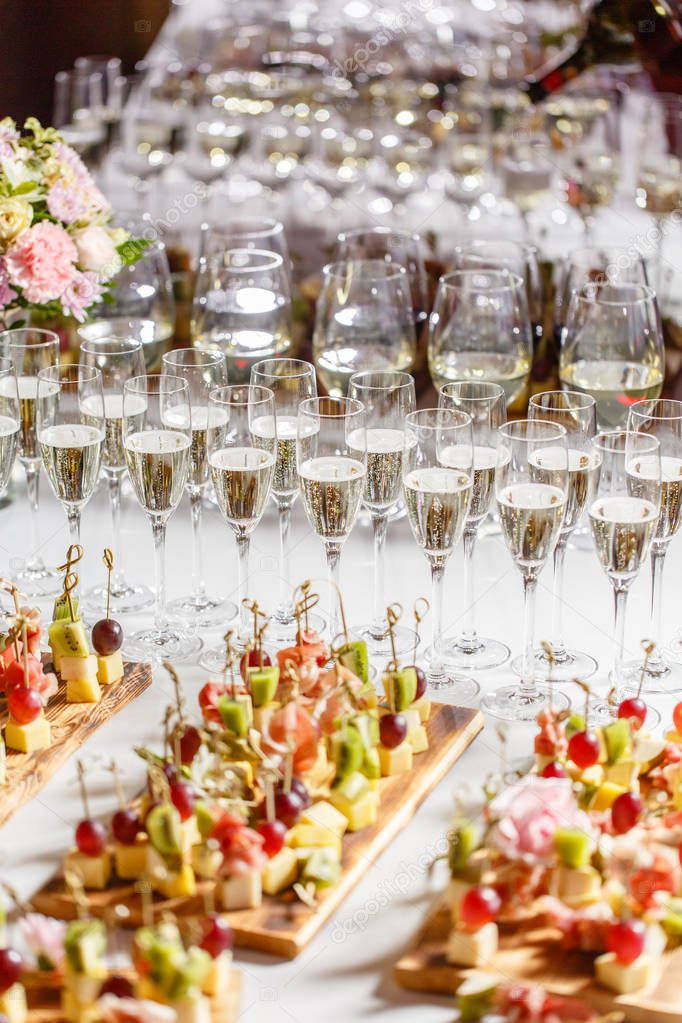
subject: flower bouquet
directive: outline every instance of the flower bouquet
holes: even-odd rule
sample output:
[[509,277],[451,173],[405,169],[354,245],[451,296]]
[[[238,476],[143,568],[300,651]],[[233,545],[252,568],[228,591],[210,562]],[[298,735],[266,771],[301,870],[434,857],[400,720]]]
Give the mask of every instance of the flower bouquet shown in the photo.
[[137,262],[148,242],[132,238],[127,230],[111,225],[111,207],[77,153],[65,143],[54,128],[44,128],[34,117],[26,120],[22,134],[10,117],[0,120],[0,322],[18,327],[17,313],[24,309],[28,320],[38,314],[42,320],[71,317],[82,323],[92,306],[106,300],[114,279],[123,266]]

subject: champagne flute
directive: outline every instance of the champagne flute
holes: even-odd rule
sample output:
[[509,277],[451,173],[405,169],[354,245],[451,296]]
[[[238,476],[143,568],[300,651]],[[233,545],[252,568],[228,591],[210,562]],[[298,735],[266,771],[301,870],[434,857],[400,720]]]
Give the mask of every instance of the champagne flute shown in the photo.
[[299,406],[297,426],[297,464],[303,502],[312,529],[324,542],[330,586],[329,636],[333,638],[338,634],[338,594],[340,586],[340,560],[342,548],[355,522],[363,495],[367,465],[366,412],[364,405],[355,399],[343,397],[320,397],[305,399]]
[[473,439],[471,417],[465,412],[447,408],[418,410],[407,415],[405,422],[405,443],[403,457],[403,488],[408,517],[415,539],[426,555],[431,569],[432,591],[431,605],[432,635],[428,680],[433,690],[456,686],[459,701],[472,700],[481,689],[473,679],[451,675],[442,659],[441,650],[444,575],[447,562],[463,531],[471,501],[473,478]]
[[196,657],[203,645],[200,638],[168,622],[166,605],[165,548],[167,523],[180,501],[189,475],[192,434],[190,395],[187,380],[172,376],[150,375],[135,377],[125,382],[123,404],[123,437],[126,462],[135,494],[151,524],[155,551],[156,600],[154,626],[139,631],[126,641],[126,649],[133,658],[159,663],[168,658],[177,661],[189,661]]
[[[556,708],[568,704],[562,694],[553,692],[551,687],[538,685],[534,676],[534,645],[535,603],[538,577],[558,541],[567,501],[568,467],[566,430],[557,423],[534,420],[518,420],[501,426],[497,432],[498,454],[495,477],[495,491],[502,533],[513,560],[522,575],[524,595],[523,663],[520,682],[502,687],[484,697],[482,705],[492,716],[511,721],[532,721],[550,699]],[[547,457],[551,457],[551,471],[538,474],[538,468]]]
[[320,379],[331,395],[345,396],[349,379],[354,373],[364,369],[410,370],[415,357],[415,332],[409,279],[405,267],[375,259],[352,259],[328,264],[323,270],[322,289],[317,301],[313,339],[313,357]]
[[[663,575],[666,556],[672,539],[682,524],[682,402],[670,399],[640,400],[630,407],[628,418],[628,429],[649,436],[655,436],[660,444],[661,478],[661,508],[655,533],[651,541],[651,617],[650,636],[656,647],[647,660],[645,668],[640,661],[627,662],[622,666],[626,691],[638,690],[641,682],[645,693],[673,693],[682,691],[682,666],[665,660],[661,654],[661,624]],[[679,651],[679,640],[673,644],[673,649]]]
[[663,336],[659,309],[654,291],[645,285],[633,283],[604,282],[586,284],[571,297],[560,353],[560,378],[563,388],[593,395],[596,401],[598,424],[603,429],[624,427],[629,407],[639,399],[659,397],[663,382],[664,354]]
[[173,335],[174,326],[172,321],[139,317],[113,316],[98,318],[84,324],[76,330],[81,343],[115,338],[136,340],[141,344],[145,369],[150,372],[159,367],[161,357]]
[[[614,662],[610,677],[613,689],[620,692],[624,684],[623,658],[627,601],[630,586],[639,573],[657,531],[661,504],[661,462],[659,441],[655,435],[622,430],[599,432],[592,443],[601,460],[598,495],[589,508],[589,516],[594,545],[601,565],[613,586],[615,614]],[[592,704],[592,713],[595,718],[610,720],[612,711],[608,703]],[[654,712],[649,711],[649,725],[653,723],[651,717]]]
[[9,358],[0,356],[0,497],[4,494],[10,479],[18,448],[20,425],[20,406],[16,373],[13,362]]
[[[276,640],[285,643],[295,638],[297,624],[292,596],[289,539],[291,510],[299,495],[299,484],[296,459],[297,419],[299,402],[317,395],[315,371],[313,364],[300,360],[282,358],[264,360],[255,364],[251,370],[251,384],[269,388],[274,394],[276,413],[276,462],[272,490],[272,495],[278,510],[280,541],[280,591],[279,604],[270,621],[270,635]],[[251,427],[254,435],[270,439],[274,436],[275,421],[267,417],[255,418]],[[320,616],[308,614],[310,628],[320,631],[325,623]]]
[[466,413],[471,417],[473,436],[473,470],[472,497],[463,532],[465,615],[462,631],[456,639],[441,642],[441,654],[448,663],[460,668],[481,669],[496,667],[506,662],[510,655],[510,649],[500,641],[479,636],[475,628],[474,551],[480,525],[488,514],[494,495],[495,470],[497,463],[497,430],[506,420],[505,390],[498,384],[486,381],[456,381],[444,385],[439,391],[439,407],[455,409]]
[[[397,655],[413,648],[415,643],[414,630],[396,626],[390,640],[386,616],[385,575],[385,544],[390,512],[394,510],[402,494],[402,465],[405,431],[405,417],[416,408],[414,379],[407,373],[396,371],[378,371],[368,370],[354,374],[349,381],[349,397],[357,400],[365,406],[367,468],[363,499],[371,517],[374,540],[374,615],[372,621],[352,629],[366,641],[370,654],[391,656],[393,648]],[[353,448],[353,434],[348,441]]]
[[[85,593],[86,602],[98,611],[105,611],[108,605],[113,615],[139,610],[151,605],[154,599],[152,591],[145,585],[128,583],[123,570],[124,554],[121,539],[121,486],[127,468],[123,443],[123,388],[126,380],[144,374],[145,368],[142,343],[134,338],[109,337],[82,342],[80,352],[80,364],[97,368],[101,372],[104,403],[105,435],[102,457],[103,470],[108,486],[111,511],[114,563],[110,589],[104,586],[93,587]],[[139,410],[144,411],[144,400],[139,398]]]
[[96,367],[76,365],[47,367],[39,372],[36,411],[36,433],[42,461],[53,492],[65,508],[72,542],[80,543],[81,510],[92,496],[99,478],[105,434],[104,403],[101,372]]
[[[214,389],[209,395],[208,416],[208,457],[210,474],[221,514],[235,534],[238,557],[239,624],[238,642],[244,647],[249,641],[251,633],[245,601],[248,595],[250,539],[264,512],[271,492],[276,462],[276,414],[274,393],[267,387],[238,384]],[[199,662],[209,671],[220,670],[224,665],[224,645],[207,652]],[[256,435],[253,426],[265,417],[274,425],[269,436]]]
[[524,283],[520,277],[505,270],[477,270],[456,271],[441,276],[430,322],[429,349],[429,368],[434,385],[438,388],[453,380],[487,380],[502,385],[508,406],[525,394],[531,366],[532,350],[531,328]]
[[30,553],[16,579],[21,590],[28,596],[46,597],[55,595],[61,591],[61,575],[54,570],[46,567],[40,553],[41,545],[39,526],[39,486],[41,458],[37,440],[35,424],[38,374],[44,368],[59,364],[59,336],[52,331],[33,328],[15,328],[0,333],[0,352],[12,361],[15,369],[20,406],[20,428],[18,440],[18,458],[24,467],[29,507]]
[[[192,529],[192,593],[171,602],[168,607],[169,612],[189,625],[204,628],[219,625],[237,614],[236,606],[222,597],[208,595],[204,581],[201,538],[203,499],[209,480],[208,455],[208,402],[210,390],[227,385],[227,369],[223,352],[203,350],[198,348],[175,349],[163,355],[161,376],[175,376],[186,380],[189,388],[192,440],[187,487],[190,502]],[[186,410],[180,411],[184,417]],[[176,415],[175,407],[171,414]]]

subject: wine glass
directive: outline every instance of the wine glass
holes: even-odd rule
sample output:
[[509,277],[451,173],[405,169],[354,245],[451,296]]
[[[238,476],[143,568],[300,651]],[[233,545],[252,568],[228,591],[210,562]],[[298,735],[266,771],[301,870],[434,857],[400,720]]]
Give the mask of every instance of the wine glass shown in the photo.
[[[145,365],[141,341],[130,338],[110,337],[82,342],[80,350],[80,365],[98,368],[102,376],[102,388],[104,401],[105,437],[102,455],[102,463],[108,486],[112,521],[114,564],[110,587],[96,586],[85,592],[86,603],[103,612],[109,606],[112,615],[139,610],[151,605],[154,598],[150,588],[140,583],[131,584],[126,580],[123,567],[124,555],[121,540],[121,486],[127,468],[123,443],[123,388],[126,380],[145,374]],[[139,407],[144,408],[142,400]]]
[[[239,625],[237,642],[244,647],[249,642],[250,634],[247,610],[244,603],[248,595],[250,539],[264,512],[271,492],[276,462],[276,414],[274,393],[267,387],[238,384],[214,389],[209,395],[208,416],[208,457],[210,474],[221,514],[235,534],[238,557]],[[209,671],[221,670],[224,665],[224,645],[207,652],[199,662]],[[274,427],[268,436],[255,434],[254,425],[266,418]]]
[[340,560],[342,548],[355,522],[363,495],[367,468],[366,412],[363,403],[351,398],[330,396],[305,399],[299,406],[297,425],[297,464],[303,503],[312,529],[324,542],[330,586],[329,634],[333,639],[338,633],[338,596],[340,581]]
[[[362,403],[365,407],[367,466],[363,499],[371,517],[374,540],[374,615],[372,621],[352,629],[366,642],[370,654],[391,656],[393,649],[396,654],[404,653],[415,646],[415,634],[413,630],[397,626],[393,630],[392,646],[389,636],[386,615],[385,576],[385,544],[390,513],[396,506],[402,494],[402,464],[405,433],[405,417],[416,408],[414,379],[407,373],[396,371],[379,371],[367,370],[352,375],[349,384],[349,397]],[[351,434],[349,441],[352,448],[354,439]]]
[[313,337],[313,357],[320,379],[330,394],[341,397],[346,394],[348,381],[353,374],[364,369],[409,371],[413,363],[416,349],[412,302],[408,274],[404,267],[376,259],[352,259],[327,264],[323,270],[322,289],[317,301]]
[[81,511],[92,496],[99,478],[105,434],[104,402],[101,371],[93,366],[70,365],[66,366],[50,366],[39,371],[36,410],[36,434],[43,465],[54,494],[65,508],[72,542],[80,543]]
[[224,223],[203,223],[200,230],[199,249],[199,265],[204,260],[232,249],[263,250],[273,252],[281,256],[288,273],[291,263],[284,227],[282,223],[274,218],[254,216],[230,219]]
[[518,420],[499,427],[497,439],[498,454],[495,476],[495,492],[502,533],[513,560],[522,575],[524,595],[523,663],[520,682],[502,687],[484,697],[482,705],[492,716],[511,721],[532,721],[543,706],[551,700],[555,707],[567,704],[562,694],[553,692],[553,687],[537,685],[534,675],[534,644],[535,606],[538,576],[552,553],[559,537],[567,502],[568,464],[566,432],[560,424],[538,420]]
[[[623,668],[626,612],[629,588],[638,574],[656,534],[661,506],[661,461],[659,440],[652,434],[621,430],[599,432],[592,443],[601,461],[598,495],[589,508],[590,525],[595,549],[601,565],[613,586],[615,609],[614,663],[610,676],[613,690],[620,693],[626,681]],[[592,714],[595,719],[611,719],[612,711],[608,703],[592,704]],[[648,724],[652,724],[652,713],[650,709]]]
[[[553,556],[554,571],[551,638],[552,663],[543,648],[534,650],[535,676],[545,680],[565,681],[577,678],[585,679],[595,673],[598,666],[596,660],[588,654],[565,647],[563,626],[563,587],[565,557],[569,539],[596,495],[600,464],[599,456],[592,444],[596,431],[596,402],[590,395],[569,391],[548,391],[533,395],[529,403],[529,419],[557,423],[566,431],[568,466],[566,509]],[[541,470],[547,470],[549,480],[551,476],[554,453],[550,447],[537,455],[538,479],[542,478]],[[517,658],[511,666],[520,673],[522,669],[522,658]]]
[[647,266],[643,256],[636,249],[616,246],[599,246],[597,247],[582,247],[571,250],[566,259],[558,263],[554,308],[554,327],[557,344],[561,343],[562,331],[566,324],[569,305],[572,295],[587,284],[595,284],[607,282],[649,285]]
[[454,409],[467,413],[471,417],[473,437],[473,477],[471,502],[463,530],[465,615],[462,631],[456,639],[441,642],[441,654],[447,662],[461,668],[484,669],[498,666],[506,662],[510,654],[509,648],[500,641],[478,636],[475,625],[475,592],[474,553],[479,527],[489,512],[494,494],[495,469],[497,462],[497,430],[506,420],[506,408],[504,390],[499,384],[487,381],[455,381],[442,386],[439,393],[439,408]]
[[520,277],[505,270],[459,270],[444,275],[440,279],[430,323],[429,346],[429,368],[434,385],[438,388],[453,380],[486,380],[501,384],[508,406],[525,394],[530,371],[532,355],[532,335],[524,284]]
[[177,616],[189,625],[205,628],[219,625],[237,614],[237,607],[220,596],[212,596],[207,593],[203,573],[201,536],[203,501],[209,478],[207,439],[208,421],[208,401],[211,390],[227,385],[227,370],[223,352],[202,350],[198,348],[175,349],[164,354],[162,362],[162,376],[175,376],[186,380],[189,388],[192,441],[187,488],[190,502],[192,529],[192,593],[171,602],[168,607],[170,613]]
[[642,284],[607,282],[586,284],[571,296],[561,347],[559,374],[563,388],[589,394],[595,398],[598,423],[601,429],[616,428],[625,426],[629,407],[638,399],[659,397],[663,381],[664,351],[662,327],[656,296],[652,289]]
[[20,425],[20,406],[16,373],[13,362],[8,357],[0,356],[0,497],[4,494],[10,479],[18,448]]
[[123,413],[123,434],[125,457],[135,495],[151,524],[155,551],[156,600],[154,626],[136,632],[126,643],[126,650],[136,659],[159,663],[166,659],[177,661],[192,661],[202,648],[202,639],[168,622],[166,605],[165,548],[167,523],[180,501],[189,475],[192,433],[190,394],[187,380],[173,376],[150,375],[132,378],[124,383]]
[[408,517],[414,537],[428,559],[431,571],[432,591],[431,603],[432,629],[428,681],[433,690],[456,686],[458,700],[464,702],[473,699],[481,689],[473,679],[450,674],[441,654],[444,574],[447,562],[462,534],[471,502],[473,478],[473,438],[471,417],[465,412],[448,408],[418,410],[408,414],[405,421],[405,443],[403,457],[403,488]]
[[33,328],[15,328],[0,333],[0,353],[11,360],[15,369],[20,406],[20,430],[18,440],[18,459],[24,466],[29,507],[30,553],[16,579],[18,586],[28,596],[49,597],[61,592],[61,574],[46,566],[40,554],[41,546],[39,526],[39,486],[41,458],[37,440],[35,424],[38,373],[44,368],[59,364],[59,336],[52,331]]
[[[269,634],[276,641],[287,642],[295,637],[297,625],[292,594],[289,539],[291,510],[299,495],[299,485],[296,458],[297,420],[299,404],[305,399],[316,396],[317,390],[314,365],[301,360],[282,358],[264,360],[255,364],[251,370],[251,384],[268,388],[274,393],[276,413],[276,463],[271,493],[278,510],[280,541],[280,587],[279,604],[271,618]],[[253,420],[252,431],[253,435],[272,439],[275,423],[271,418],[264,417]],[[318,631],[324,627],[324,619],[308,614],[310,627]]]
[[279,253],[260,249],[238,248],[223,249],[218,247],[208,254],[199,266],[193,304],[191,332],[194,346],[203,348],[216,349],[225,353],[229,379],[239,383],[248,383],[252,364],[269,357],[285,355],[291,347],[291,295],[288,269]]
[[[655,533],[651,541],[651,617],[650,636],[656,647],[647,660],[645,668],[640,661],[626,662],[623,667],[625,689],[637,692],[640,687],[647,693],[673,693],[682,691],[682,667],[663,658],[660,647],[663,575],[666,556],[672,539],[682,524],[682,402],[670,399],[644,400],[637,402],[630,407],[628,418],[628,429],[649,436],[657,437],[660,447],[661,475],[661,508]],[[678,640],[672,647],[679,651],[680,644]]]

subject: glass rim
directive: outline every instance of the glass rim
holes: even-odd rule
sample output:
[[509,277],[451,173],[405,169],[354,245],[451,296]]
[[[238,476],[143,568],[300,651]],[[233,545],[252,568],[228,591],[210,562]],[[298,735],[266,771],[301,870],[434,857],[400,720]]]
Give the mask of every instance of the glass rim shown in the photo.
[[[471,416],[462,410],[443,407],[416,409],[405,416],[405,427],[413,430],[436,431],[461,429],[472,426],[473,421]],[[447,417],[450,421],[442,422],[421,422],[422,419],[433,418],[435,412],[435,418]]]
[[377,271],[380,267],[383,272],[371,272],[362,274],[362,281],[390,281],[398,279],[408,279],[409,275],[405,267],[397,262],[386,261],[379,259],[350,259],[336,260],[324,265],[321,272],[325,278],[342,280],[346,280],[349,275],[348,271],[350,265],[360,265],[367,267],[374,266]]
[[[537,443],[544,440],[560,440],[566,438],[567,432],[565,428],[559,424],[547,420],[525,419],[508,420],[497,428],[498,435],[510,441],[525,443]],[[529,435],[538,428],[548,433],[546,438]],[[526,428],[531,427],[531,431],[526,429],[526,435],[523,435],[522,427]],[[553,432],[554,437],[550,436]]]
[[[381,392],[391,390],[396,390],[414,388],[415,384],[414,377],[408,372],[397,370],[364,369],[352,374],[348,382],[349,389],[353,385],[369,391],[374,391]],[[392,378],[392,382],[384,385],[379,384],[363,383],[360,378],[365,377],[377,376],[376,377],[384,376]]]
[[[592,439],[592,445],[602,451],[613,454],[626,454],[629,438],[637,438],[635,444],[651,451],[660,450],[660,442],[655,435],[621,428],[617,429],[599,431]],[[623,442],[623,447],[619,446],[617,442]]]
[[[272,402],[274,407],[275,394],[271,389],[263,385],[257,384],[245,383],[241,384],[229,384],[213,388],[208,394],[208,405],[227,405],[237,407],[251,407]],[[245,393],[245,400],[237,400],[237,396],[241,393]]]
[[[228,255],[237,255],[246,257],[246,265],[235,265],[231,261],[221,267],[221,271],[245,275],[259,271],[274,271],[284,267],[284,261],[282,256],[272,250],[260,249],[251,249],[238,246],[234,246],[219,252],[208,253],[206,258],[210,262],[216,259],[223,259]],[[260,259],[254,262],[255,257]]]
[[[275,234],[284,234],[285,229],[282,221],[268,217],[260,217],[255,215],[251,217],[236,218],[232,223],[224,225],[216,225],[204,220],[200,226],[200,231],[205,235],[213,234],[218,235],[228,235],[232,234],[260,238]],[[258,223],[269,226],[258,229],[243,229],[243,226],[249,223]],[[234,229],[237,224],[242,225],[242,229]]]
[[[347,419],[364,412],[366,407],[360,400],[342,396],[323,395],[304,399],[299,405],[298,410],[299,415],[314,416],[320,419],[337,420]],[[332,407],[337,405],[340,411],[322,411],[325,406]]]
[[537,256],[539,250],[537,245],[529,242],[521,241],[517,241],[513,239],[499,239],[501,240],[479,238],[481,239],[472,239],[467,242],[459,244],[454,247],[454,253],[475,254],[476,250],[476,246],[492,246],[499,245],[500,247],[509,246],[513,246],[523,254],[531,253]]
[[599,255],[606,255],[610,253],[627,254],[631,259],[635,259],[643,263],[646,262],[644,255],[640,252],[625,245],[612,244],[581,245],[570,249],[563,261],[566,264],[570,264],[575,258],[586,257],[591,253]]
[[158,374],[141,374],[124,381],[123,392],[154,395],[168,394],[184,390],[189,393],[189,386],[187,380],[179,376]]
[[16,370],[13,361],[8,356],[0,355],[0,374],[5,374],[11,372],[16,375]]
[[[95,355],[99,354],[112,355],[132,354],[138,351],[143,351],[144,346],[142,342],[136,338],[126,337],[121,337],[114,335],[105,336],[83,340],[80,345],[80,351]],[[122,346],[118,351],[114,346],[107,351],[105,345],[113,346],[118,345]],[[124,346],[128,346],[126,351]]]
[[[7,343],[9,348],[39,348],[51,346],[56,344],[59,349],[59,335],[55,332],[44,328],[21,327],[17,328],[9,328],[0,332],[0,347],[8,338]],[[28,334],[44,336],[44,339],[28,344],[19,342],[19,341],[13,343],[10,336],[16,334]]]
[[[599,305],[611,308],[616,308],[624,306],[635,306],[655,302],[657,297],[654,289],[648,285],[631,282],[606,281],[601,283],[592,282],[581,285],[580,289],[573,291],[573,298],[577,301],[586,305]],[[593,292],[604,287],[619,289],[624,289],[639,293],[638,297],[623,298],[619,299],[603,298]]]
[[78,384],[82,382],[102,380],[101,370],[97,367],[79,363],[56,364],[41,368],[36,376],[38,381],[47,380],[61,385]]
[[568,397],[576,400],[572,410],[579,411],[596,407],[596,400],[592,395],[582,392],[566,389],[557,388],[550,390],[534,393],[529,400],[529,407],[539,408],[548,411],[572,411],[570,407],[552,409],[539,403],[536,399],[552,395]]
[[341,231],[337,234],[336,241],[342,243],[352,238],[356,238],[363,235],[385,236],[392,235],[419,244],[421,241],[421,236],[416,232],[409,231],[408,229],[396,228],[392,228],[385,225],[376,225],[366,227],[354,228]]
[[[295,379],[315,375],[315,369],[313,365],[305,360],[285,357],[275,357],[262,360],[254,364],[251,368],[251,375],[255,372],[264,376],[270,376],[279,379]],[[281,374],[271,373],[261,368],[269,364],[282,366],[286,364],[303,367],[298,372],[294,371]]]
[[[631,405],[628,410],[629,415],[633,413],[638,416],[643,420],[651,420],[663,422],[682,419],[682,401],[670,398],[659,398],[650,399],[639,399]],[[679,409],[678,413],[664,414],[658,414],[652,411],[644,412],[644,406],[660,405],[676,405]]]
[[[134,325],[151,324],[154,329],[156,326],[156,321],[151,317],[137,317],[116,316],[112,317],[105,317],[106,322],[112,324],[127,324],[131,330]],[[89,323],[81,324],[76,330],[77,335],[85,342],[89,339],[87,333],[88,329],[94,327],[97,322],[104,322],[100,320]],[[121,334],[114,330],[112,325],[112,333],[105,336],[117,338],[125,336],[129,336],[129,334]],[[95,341],[95,338],[90,339]]]
[[481,267],[477,269],[463,269],[450,271],[439,278],[438,287],[458,292],[462,290],[465,283],[477,276],[486,275],[500,280],[499,284],[495,283],[488,287],[480,286],[477,290],[491,295],[505,292],[514,293],[520,289],[525,289],[524,281],[519,275],[507,270],[501,270]]
[[439,401],[441,397],[450,397],[447,389],[465,386],[482,387],[488,387],[495,390],[488,395],[468,396],[462,399],[469,402],[490,402],[505,398],[505,393],[503,387],[493,381],[479,380],[459,380],[457,381],[449,381],[439,387],[438,391]]
[[[225,354],[218,350],[199,347],[189,347],[173,349],[162,354],[162,365],[167,366],[182,366],[185,368],[192,368],[199,369],[206,366],[215,365],[221,365],[226,363]],[[181,360],[176,360],[172,357],[181,354],[186,355],[190,353],[202,357],[195,363],[186,363]],[[200,359],[205,359],[204,363]]]

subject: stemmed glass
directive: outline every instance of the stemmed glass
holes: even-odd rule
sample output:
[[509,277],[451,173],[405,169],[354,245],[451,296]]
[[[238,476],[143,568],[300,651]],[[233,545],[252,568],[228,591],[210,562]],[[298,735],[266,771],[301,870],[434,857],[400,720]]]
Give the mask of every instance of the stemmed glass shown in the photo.
[[638,252],[625,247],[611,246],[598,246],[596,247],[581,247],[571,250],[566,259],[559,263],[555,290],[554,313],[554,327],[557,344],[561,343],[562,331],[565,326],[571,298],[574,292],[579,292],[584,285],[609,282],[649,285],[647,266],[642,255]]
[[89,366],[72,365],[68,366],[51,366],[41,370],[38,375],[36,415],[36,433],[43,464],[54,494],[65,508],[72,542],[80,543],[81,510],[92,496],[99,478],[105,434],[104,400],[102,386],[102,376],[98,368]]
[[355,399],[342,397],[320,397],[307,399],[299,405],[297,427],[297,464],[303,502],[312,529],[324,542],[330,586],[329,636],[333,638],[338,634],[338,592],[340,581],[340,560],[342,548],[355,522],[363,495],[367,468],[366,409],[363,404]]
[[[601,461],[598,495],[588,510],[595,549],[602,567],[613,586],[615,613],[615,649],[611,680],[613,689],[618,692],[624,685],[623,658],[627,599],[630,586],[638,574],[656,534],[661,504],[661,461],[659,439],[651,434],[620,430],[611,430],[598,433],[593,443]],[[609,704],[592,705],[593,717],[610,719],[612,712]]]
[[123,436],[126,461],[135,494],[151,524],[155,551],[156,600],[154,626],[141,630],[126,640],[126,649],[133,658],[159,663],[168,658],[178,661],[193,660],[202,648],[202,639],[168,622],[166,604],[165,547],[167,523],[180,502],[189,474],[192,433],[190,397],[187,381],[179,377],[151,375],[132,378],[124,383],[123,416]]
[[404,267],[376,259],[352,259],[328,264],[323,270],[322,289],[317,301],[313,339],[313,357],[320,379],[330,394],[341,396],[346,394],[348,381],[353,374],[364,369],[409,371],[415,358],[415,334],[409,277]]
[[[396,506],[402,494],[402,465],[405,434],[405,417],[416,408],[415,386],[413,378],[405,372],[368,370],[354,374],[349,381],[349,397],[362,403],[365,407],[367,466],[364,491],[364,505],[370,513],[374,538],[374,615],[371,622],[352,629],[364,639],[372,655],[387,655],[403,653],[414,647],[415,637],[413,630],[397,626],[393,629],[392,642],[389,638],[386,614],[385,579],[385,544],[390,513]],[[349,440],[353,447],[352,433]]]
[[[628,429],[649,436],[656,437],[660,445],[661,477],[661,507],[656,530],[651,542],[651,616],[650,637],[655,644],[655,649],[647,659],[646,668],[638,661],[627,662],[622,666],[626,690],[638,691],[641,680],[643,693],[672,693],[682,691],[682,666],[667,662],[660,653],[663,575],[666,556],[672,539],[682,524],[682,402],[670,399],[641,400],[630,407],[628,418]],[[680,651],[680,640],[673,644],[673,650]]]
[[443,586],[446,564],[463,531],[471,501],[473,477],[473,438],[471,417],[464,412],[452,409],[422,409],[408,414],[405,421],[405,443],[403,457],[403,488],[408,517],[415,539],[426,555],[431,569],[432,591],[431,603],[432,637],[429,667],[429,684],[434,689],[456,686],[459,701],[472,700],[481,689],[473,679],[451,675],[441,655],[443,600]]
[[218,625],[238,614],[234,603],[226,603],[223,597],[208,595],[204,581],[201,539],[203,501],[209,478],[207,438],[209,403],[209,394],[213,389],[227,385],[227,372],[225,358],[222,352],[188,348],[170,351],[163,356],[162,376],[175,376],[186,380],[189,390],[192,439],[187,487],[190,502],[192,529],[192,593],[171,602],[168,607],[169,612],[182,620],[189,626],[204,628]]
[[0,356],[0,497],[4,494],[10,479],[18,448],[20,425],[20,407],[16,375],[13,362],[8,358]]
[[634,283],[605,282],[586,284],[571,297],[560,353],[560,379],[564,388],[590,394],[595,398],[598,424],[603,430],[625,426],[629,407],[638,399],[658,397],[663,383],[664,347],[661,320],[655,293],[647,286]]
[[437,388],[453,380],[489,380],[502,386],[509,406],[525,392],[531,367],[532,351],[531,327],[524,283],[520,277],[505,270],[457,270],[441,277],[430,321],[429,348],[429,367],[432,379]]
[[[102,464],[109,491],[112,525],[114,564],[110,590],[103,586],[96,586],[85,592],[86,603],[100,612],[108,607],[113,615],[139,610],[151,605],[154,599],[152,591],[145,585],[128,583],[123,572],[124,554],[121,539],[121,486],[127,468],[123,443],[123,390],[125,381],[145,373],[145,365],[141,341],[131,338],[110,337],[82,342],[80,352],[80,365],[98,368],[101,374],[104,403],[105,437],[102,455]],[[144,400],[139,399],[140,410],[144,412]]]
[[512,721],[531,721],[550,699],[556,708],[568,703],[564,697],[548,686],[537,685],[534,675],[534,645],[535,603],[538,577],[558,541],[567,502],[568,466],[566,430],[557,423],[534,420],[518,420],[504,425],[498,431],[498,454],[495,477],[495,491],[502,533],[513,560],[522,575],[524,595],[523,663],[520,682],[502,687],[484,697],[482,705],[492,716]]
[[[250,385],[232,385],[215,389],[209,394],[208,417],[208,457],[210,474],[221,514],[235,534],[238,557],[239,631],[237,641],[245,646],[250,636],[247,608],[243,605],[248,593],[250,537],[262,518],[270,495],[275,471],[276,451],[276,414],[274,393],[268,388]],[[199,663],[210,671],[220,670],[224,663],[224,646],[206,652]],[[265,418],[274,426],[269,436],[257,435],[253,426]]]
[[290,267],[290,257],[284,228],[282,223],[274,218],[254,216],[231,219],[223,223],[205,223],[201,225],[199,244],[199,263],[216,254],[234,249],[255,249],[274,252],[281,256],[287,269]]
[[500,641],[478,636],[475,625],[475,588],[474,553],[479,527],[489,512],[494,494],[495,469],[497,462],[497,430],[506,420],[506,408],[503,388],[497,384],[485,381],[461,381],[445,384],[439,391],[439,407],[455,409],[468,414],[472,419],[473,442],[473,470],[472,497],[463,532],[465,615],[462,631],[456,639],[441,642],[441,654],[449,664],[473,670],[491,668],[505,663],[510,654],[509,648]]
[[27,596],[52,596],[60,592],[61,578],[59,573],[46,567],[40,554],[41,545],[39,527],[39,485],[41,458],[37,440],[35,424],[38,374],[42,369],[59,364],[59,336],[51,331],[32,328],[15,328],[0,333],[0,352],[11,360],[15,369],[20,406],[20,428],[18,442],[18,458],[24,467],[26,478],[31,538],[29,555],[22,570],[16,575],[16,583]]
[[[280,589],[279,604],[270,620],[269,635],[277,641],[287,642],[295,636],[297,624],[292,597],[289,540],[291,510],[298,497],[299,487],[296,458],[297,421],[298,407],[303,400],[316,396],[317,390],[314,365],[301,360],[283,358],[263,360],[251,368],[251,381],[253,385],[269,388],[274,394],[276,413],[276,462],[271,494],[278,510],[280,541]],[[266,417],[254,419],[252,426],[252,434],[272,440],[275,429],[275,421]],[[309,625],[318,631],[325,626],[323,618],[309,614]]]

